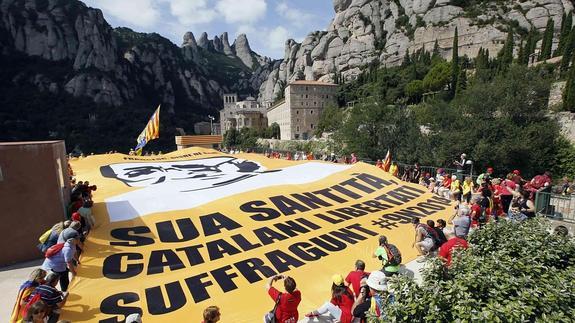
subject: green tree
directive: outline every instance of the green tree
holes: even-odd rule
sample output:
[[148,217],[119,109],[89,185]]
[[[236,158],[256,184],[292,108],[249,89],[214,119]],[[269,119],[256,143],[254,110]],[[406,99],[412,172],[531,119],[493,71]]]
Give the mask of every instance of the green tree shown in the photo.
[[564,109],[570,111],[575,111],[575,59],[575,55],[573,55],[571,69],[570,67],[569,72],[566,84],[563,95],[563,101]]
[[456,95],[458,95],[467,88],[467,73],[465,69],[461,69],[458,76],[457,85],[456,90],[457,88]]
[[427,102],[418,111],[418,120],[429,126],[431,133],[430,140],[434,149],[432,161],[425,161],[435,165],[442,165],[464,150],[474,157],[475,165],[479,168],[495,165],[502,169],[520,169],[528,176],[532,176],[549,167],[553,162],[556,151],[553,143],[559,135],[558,124],[547,116],[547,106],[550,84],[548,75],[537,69],[530,69],[522,66],[512,65],[507,72],[498,74],[493,80],[476,79],[468,84],[467,90],[461,91],[450,104],[440,100]]
[[456,92],[457,78],[459,74],[459,66],[458,43],[458,28],[456,27],[454,32],[452,48],[451,74],[451,78],[450,89],[453,96]]
[[419,148],[423,143],[419,129],[410,110],[404,106],[389,104],[371,97],[357,104],[350,110],[346,120],[336,134],[345,145],[347,152],[354,152],[362,157],[374,160],[382,158],[386,153],[388,148],[392,150],[399,159],[414,162],[419,158],[418,154]]
[[545,30],[541,47],[541,51],[539,57],[540,61],[549,59],[551,56],[551,52],[553,39],[554,29],[554,22],[552,18],[548,18],[547,25]]
[[563,13],[563,15],[561,25],[560,37],[558,46],[553,56],[559,56],[563,54],[564,49],[569,37],[572,27],[572,17],[571,12],[567,13]]
[[275,122],[271,124],[269,128],[270,130],[270,136],[271,138],[280,139],[280,126]]
[[299,69],[296,74],[296,80],[305,80],[305,75],[302,69]]
[[334,105],[329,105],[323,109],[320,119],[314,133],[317,137],[321,137],[324,132],[334,132],[342,126],[345,114],[344,110]]
[[523,52],[522,59],[517,62],[521,65],[527,65],[530,63],[531,55],[534,54],[536,48],[536,44],[538,40],[539,35],[537,30],[533,27],[532,27],[527,35],[524,48],[523,47]]
[[575,47],[575,30],[571,30],[568,35],[566,43],[564,45],[563,49],[561,62],[560,67],[561,72],[564,73],[568,71],[569,67],[569,65],[571,61]]
[[410,57],[409,50],[406,50],[406,52],[402,62],[402,67],[409,66],[407,65],[411,64],[411,59]]
[[423,81],[423,85],[427,90],[432,91],[439,91],[444,89],[450,82],[452,75],[452,68],[453,64],[446,62],[442,62],[434,65],[424,78]]
[[225,132],[223,139],[223,146],[229,148],[237,146],[241,143],[240,138],[240,133],[235,128],[231,128],[231,129]]
[[506,71],[511,64],[513,60],[513,53],[514,43],[513,30],[510,25],[506,41],[504,46],[498,54],[498,71]]
[[420,102],[425,91],[425,88],[422,80],[414,80],[407,84],[405,88],[405,93],[411,103],[415,103]]
[[438,40],[436,38],[434,45],[431,59],[432,59],[433,63],[434,62],[438,60],[442,59],[440,51],[440,48],[438,44]]
[[441,260],[436,258],[428,261],[423,273],[423,281],[419,286],[410,278],[406,276],[395,277],[389,282],[390,288],[394,290],[395,302],[384,307],[383,319],[374,319],[370,322],[566,322],[572,321],[575,307],[575,293],[565,292],[575,290],[575,243],[573,238],[550,233],[550,225],[543,220],[535,219],[520,223],[508,221],[492,222],[480,230],[474,231],[469,237],[470,249],[455,251],[450,269],[446,270]]

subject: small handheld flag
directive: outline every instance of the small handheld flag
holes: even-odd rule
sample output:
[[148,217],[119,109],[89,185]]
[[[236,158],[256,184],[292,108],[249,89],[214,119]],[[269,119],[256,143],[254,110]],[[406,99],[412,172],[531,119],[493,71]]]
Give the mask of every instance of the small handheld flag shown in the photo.
[[391,153],[389,149],[388,149],[387,153],[383,162],[383,169],[384,171],[389,172],[391,164]]
[[143,147],[151,140],[159,138],[159,123],[160,109],[161,105],[160,104],[152,116],[144,129],[140,134],[137,139],[137,145],[135,149],[134,149],[137,155],[141,155]]

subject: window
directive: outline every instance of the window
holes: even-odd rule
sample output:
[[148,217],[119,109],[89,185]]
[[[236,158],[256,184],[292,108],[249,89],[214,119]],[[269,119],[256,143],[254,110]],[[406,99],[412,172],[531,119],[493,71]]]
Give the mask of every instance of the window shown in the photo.
[[314,129],[314,124],[311,124],[311,129]]
[[299,114],[299,110],[296,110],[296,114]]
[[296,128],[296,132],[297,130],[299,133],[299,129],[300,129],[298,125]]
[[308,95],[306,93],[305,98],[308,98]]
[[313,114],[313,110],[310,110],[310,114]]

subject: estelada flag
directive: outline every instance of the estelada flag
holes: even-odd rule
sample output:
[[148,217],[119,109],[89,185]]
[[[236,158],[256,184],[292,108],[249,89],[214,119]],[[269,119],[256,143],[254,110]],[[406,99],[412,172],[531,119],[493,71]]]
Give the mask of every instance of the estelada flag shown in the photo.
[[391,153],[389,149],[388,150],[386,156],[383,163],[383,170],[387,172],[389,172],[389,171],[391,164]]
[[151,140],[159,138],[159,123],[160,109],[161,105],[160,104],[152,116],[144,129],[140,134],[137,139],[137,145],[135,149],[134,149],[139,156],[143,147]]

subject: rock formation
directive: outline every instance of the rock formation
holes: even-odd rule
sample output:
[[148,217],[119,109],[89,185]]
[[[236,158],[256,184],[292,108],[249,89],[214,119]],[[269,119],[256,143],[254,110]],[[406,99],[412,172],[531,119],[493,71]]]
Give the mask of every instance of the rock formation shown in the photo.
[[144,95],[154,97],[169,111],[199,107],[206,109],[220,109],[222,92],[234,91],[255,94],[269,69],[259,68],[270,60],[253,52],[245,35],[238,37],[234,47],[230,46],[227,33],[208,39],[207,33],[202,33],[198,41],[190,31],[184,35],[181,48],[157,34],[138,33],[126,28],[111,28],[105,20],[100,10],[87,7],[82,2],[75,0],[62,1],[58,0],[0,0],[0,55],[8,55],[12,57],[35,57],[43,59],[47,67],[53,62],[61,63],[68,68],[63,77],[57,78],[41,71],[21,73],[14,78],[14,82],[29,82],[41,90],[56,93],[63,91],[78,97],[85,96],[92,98],[97,103],[120,106]]
[[455,27],[458,27],[459,55],[475,57],[480,47],[489,49],[490,55],[495,55],[501,49],[506,38],[506,29],[509,24],[516,25],[516,33],[528,31],[532,27],[544,31],[548,18],[554,18],[556,35],[559,30],[563,13],[572,11],[574,7],[572,1],[564,0],[541,0],[485,1],[478,4],[471,1],[432,0],[333,0],[335,15],[326,31],[311,32],[301,43],[290,40],[286,41],[284,58],[271,70],[268,77],[261,85],[259,101],[272,101],[282,89],[282,85],[294,80],[298,72],[302,71],[308,80],[332,80],[335,72],[340,73],[346,78],[353,78],[361,72],[361,68],[375,61],[388,66],[397,65],[401,62],[407,51],[411,53],[423,47],[431,51],[437,39],[441,55],[450,60]]

